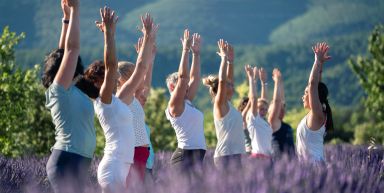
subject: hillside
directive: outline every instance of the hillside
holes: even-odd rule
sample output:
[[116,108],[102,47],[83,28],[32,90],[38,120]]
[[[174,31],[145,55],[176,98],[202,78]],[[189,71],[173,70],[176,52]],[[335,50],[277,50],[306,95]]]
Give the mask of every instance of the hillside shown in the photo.
[[[166,75],[176,70],[179,62],[180,52],[179,38],[183,29],[187,27],[193,31],[201,33],[204,40],[202,59],[202,75],[218,72],[219,58],[215,55],[216,48],[213,43],[219,38],[225,38],[236,46],[236,63],[235,78],[237,83],[241,83],[244,79],[243,64],[248,63],[265,67],[270,73],[274,67],[280,67],[284,75],[288,103],[290,108],[301,105],[300,98],[307,80],[313,57],[310,47],[317,40],[326,41],[330,43],[333,58],[326,70],[324,80],[329,84],[332,103],[347,106],[357,103],[363,94],[356,79],[345,62],[350,56],[366,53],[367,37],[373,26],[384,19],[383,9],[384,3],[379,0],[362,1],[358,0],[329,0],[325,1],[303,0],[286,1],[282,0],[267,1],[255,0],[196,0],[192,1],[182,0],[117,0],[108,2],[108,5],[115,9],[120,17],[117,36],[119,60],[135,60],[136,55],[132,46],[139,34],[136,29],[139,21],[139,15],[149,11],[153,15],[156,22],[160,24],[160,30],[158,35],[159,49],[154,69],[156,73],[153,78],[154,86],[159,87],[165,87],[164,82]],[[0,22],[1,29],[8,24],[13,31],[26,32],[27,38],[21,43],[17,52],[17,64],[26,67],[42,62],[44,56],[48,51],[57,46],[61,22],[61,12],[58,1],[28,0],[0,2],[1,13]],[[106,1],[96,0],[81,0],[81,36],[82,46],[81,55],[85,64],[102,57],[102,35],[94,26],[94,21],[99,19],[98,8],[105,5]],[[199,106],[207,108],[210,102],[206,89],[202,87],[199,92],[203,99],[199,101]]]

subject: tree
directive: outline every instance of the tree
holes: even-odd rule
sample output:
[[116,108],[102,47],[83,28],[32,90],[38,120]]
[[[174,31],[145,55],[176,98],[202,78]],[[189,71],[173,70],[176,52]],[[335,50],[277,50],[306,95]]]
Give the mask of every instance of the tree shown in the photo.
[[26,154],[31,154],[46,155],[54,142],[54,131],[49,112],[44,108],[45,101],[44,90],[39,81],[40,66],[36,65],[31,69],[24,70],[15,65],[15,56],[14,48],[25,36],[23,33],[17,36],[15,32],[10,32],[8,27],[5,27],[0,39],[0,117],[0,153],[9,156],[18,156]]
[[[354,144],[367,144],[372,137],[375,137],[377,143],[384,144],[384,71],[384,25],[377,25],[369,37],[369,42],[368,47],[369,55],[365,57],[361,56],[349,60],[349,65],[357,76],[361,85],[367,94],[364,101],[366,112],[359,112],[353,118],[360,121],[354,125],[355,131],[354,135],[355,137]],[[353,121],[352,117],[350,121]]]
[[355,59],[350,59],[349,62],[350,66],[359,79],[360,83],[364,89],[367,95],[365,103],[369,111],[377,115],[378,120],[384,121],[384,56],[384,25],[380,25],[375,27],[369,38],[369,42],[368,49],[370,55],[366,57],[359,56]]
[[166,90],[162,88],[155,89],[151,89],[150,95],[146,104],[145,109],[146,118],[146,122],[151,129],[151,141],[153,146],[155,150],[174,150],[177,146],[177,142],[175,132],[172,127],[169,121],[166,119],[165,110],[168,104],[168,100],[166,96]]

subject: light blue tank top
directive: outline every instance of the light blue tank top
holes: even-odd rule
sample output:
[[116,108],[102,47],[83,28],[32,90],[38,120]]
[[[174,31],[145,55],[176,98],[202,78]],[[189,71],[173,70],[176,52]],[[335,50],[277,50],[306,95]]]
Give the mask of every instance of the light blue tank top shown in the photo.
[[148,159],[147,158],[146,168],[151,169],[153,168],[155,158],[155,154],[153,148],[153,147],[150,140],[150,127],[149,129],[148,125],[145,125],[148,137],[149,142],[150,152]]

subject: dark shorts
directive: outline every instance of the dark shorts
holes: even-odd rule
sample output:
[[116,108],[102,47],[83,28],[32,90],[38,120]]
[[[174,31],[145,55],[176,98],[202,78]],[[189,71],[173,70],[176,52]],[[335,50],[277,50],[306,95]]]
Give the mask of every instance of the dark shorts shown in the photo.
[[79,193],[83,192],[85,186],[88,181],[88,170],[91,163],[92,159],[73,153],[68,152],[54,149],[51,154],[47,163],[46,168],[47,175],[52,188],[55,193],[75,193],[73,192]]
[[200,164],[200,166],[203,162],[206,150],[200,149],[187,150],[185,149],[177,148],[173,154],[172,155],[171,160],[171,164],[172,166],[181,167],[181,169],[184,169],[192,167],[196,165],[196,164]]
[[218,169],[231,169],[236,170],[241,168],[241,160],[242,154],[234,154],[232,155],[222,156],[214,158],[214,160],[215,164]]

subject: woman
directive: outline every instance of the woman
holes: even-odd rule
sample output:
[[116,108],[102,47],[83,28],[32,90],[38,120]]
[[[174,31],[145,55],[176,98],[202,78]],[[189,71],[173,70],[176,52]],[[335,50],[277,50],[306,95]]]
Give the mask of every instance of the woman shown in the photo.
[[259,102],[260,100],[257,99],[257,87],[256,89],[258,75],[262,75],[262,71],[258,71],[257,67],[252,68],[248,65],[246,65],[245,70],[247,74],[249,82],[249,98],[250,108],[247,115],[247,127],[249,131],[251,140],[252,148],[252,152],[251,157],[262,158],[270,158],[272,151],[271,143],[272,141],[272,130],[267,122],[263,118],[262,116],[265,112],[261,110]]
[[269,110],[268,121],[273,131],[272,137],[273,137],[272,141],[272,145],[274,156],[278,156],[284,153],[294,154],[294,149],[293,134],[291,126],[282,121],[285,114],[285,102],[283,81],[281,73],[278,69],[274,69],[272,74],[274,82],[274,87],[273,98]]
[[146,168],[146,164],[149,154],[149,141],[145,125],[145,116],[143,108],[137,98],[135,97],[138,92],[142,91],[146,75],[153,57],[152,51],[158,26],[155,25],[150,17],[151,29],[150,33],[145,32],[143,27],[142,29],[143,35],[141,50],[145,50],[141,52],[140,51],[137,59],[136,65],[128,62],[118,62],[118,70],[121,75],[118,81],[117,93],[122,92],[123,87],[127,87],[127,94],[121,99],[131,110],[133,114],[133,125],[135,137],[134,162],[128,177],[127,178],[127,183],[133,180],[129,180],[137,177],[142,181],[144,180]]
[[236,164],[239,165],[241,161],[241,154],[245,154],[245,145],[244,138],[245,138],[242,125],[242,116],[233,106],[229,101],[233,93],[233,79],[231,73],[234,70],[229,70],[232,64],[228,65],[229,45],[221,39],[218,42],[219,51],[218,54],[221,58],[219,77],[211,75],[203,79],[203,84],[210,88],[210,93],[213,99],[214,106],[213,109],[214,121],[218,142],[215,150],[214,157],[215,164],[219,167],[227,167],[232,161]]
[[[95,99],[94,106],[101,125],[105,134],[106,142],[103,159],[101,161],[98,168],[98,180],[103,192],[124,192],[127,188],[126,179],[129,173],[130,167],[133,162],[134,152],[134,143],[135,141],[133,127],[133,115],[131,109],[121,100],[130,95],[136,90],[128,86],[137,87],[139,83],[127,85],[130,81],[139,82],[140,77],[131,77],[137,79],[127,81],[115,96],[113,95],[116,85],[117,77],[117,61],[116,57],[114,36],[115,32],[115,25],[117,21],[114,12],[107,8],[100,11],[102,22],[95,22],[100,30],[104,32],[105,42],[105,49],[104,54],[105,66],[103,69],[106,75],[97,77],[93,80],[105,79],[100,86],[100,81],[93,82],[99,90],[100,96]],[[143,32],[145,36],[151,32],[152,26],[152,20],[148,14],[141,18],[143,26]],[[148,52],[148,43],[145,43],[139,52],[138,63],[139,66],[145,65],[148,61],[140,57],[147,54],[142,52]],[[143,42],[149,42],[145,37]]]
[[[149,95],[151,87],[152,76],[153,66],[154,63],[157,50],[156,43],[156,36],[154,36],[153,46],[152,50],[151,61],[148,68],[147,72],[144,78],[144,84],[136,91],[135,96],[137,98],[141,105],[143,109],[147,101],[147,99]],[[149,154],[148,158],[146,162],[146,169],[145,176],[146,182],[151,180],[153,176],[151,175],[153,175],[152,171],[155,159],[155,153],[152,144],[150,140],[150,128],[146,123],[145,126],[149,142]],[[142,48],[143,38],[139,38],[137,45],[135,46],[137,53],[139,53],[141,46]],[[132,67],[134,67],[133,64]]]
[[328,90],[325,84],[321,82],[322,64],[331,58],[328,54],[329,46],[325,43],[318,43],[312,48],[315,55],[315,60],[310,75],[309,80],[302,99],[304,108],[309,109],[309,113],[302,119],[298,126],[296,135],[297,145],[297,154],[300,160],[306,160],[315,162],[324,161],[324,138],[326,131],[333,131],[333,122],[331,109],[328,103]]
[[237,109],[241,113],[243,120],[243,127],[245,138],[245,149],[247,154],[251,154],[252,147],[251,144],[251,140],[250,136],[249,131],[247,128],[247,124],[246,119],[249,109],[250,105],[249,98],[247,97],[243,97]]
[[82,192],[87,176],[88,169],[92,159],[96,144],[96,138],[94,124],[94,111],[91,100],[87,97],[87,91],[92,90],[93,86],[85,81],[81,81],[74,84],[79,75],[83,74],[83,69],[79,55],[80,48],[79,7],[79,0],[66,0],[61,2],[62,8],[64,14],[62,32],[58,50],[53,51],[46,57],[42,79],[43,84],[47,89],[45,93],[46,97],[46,107],[50,110],[55,128],[55,143],[51,150],[52,152],[46,165],[47,175],[54,192]]
[[[196,164],[202,164],[205,155],[206,147],[204,132],[204,117],[202,112],[195,107],[192,103],[198,89],[200,81],[200,43],[201,39],[199,34],[195,33],[191,39],[187,28],[182,39],[182,54],[178,72],[169,75],[166,81],[167,86],[171,95],[167,108],[165,111],[166,116],[175,130],[178,146],[171,158],[171,164],[176,167],[182,170],[186,170]],[[189,53],[192,49],[192,64],[190,74],[189,71]]]

